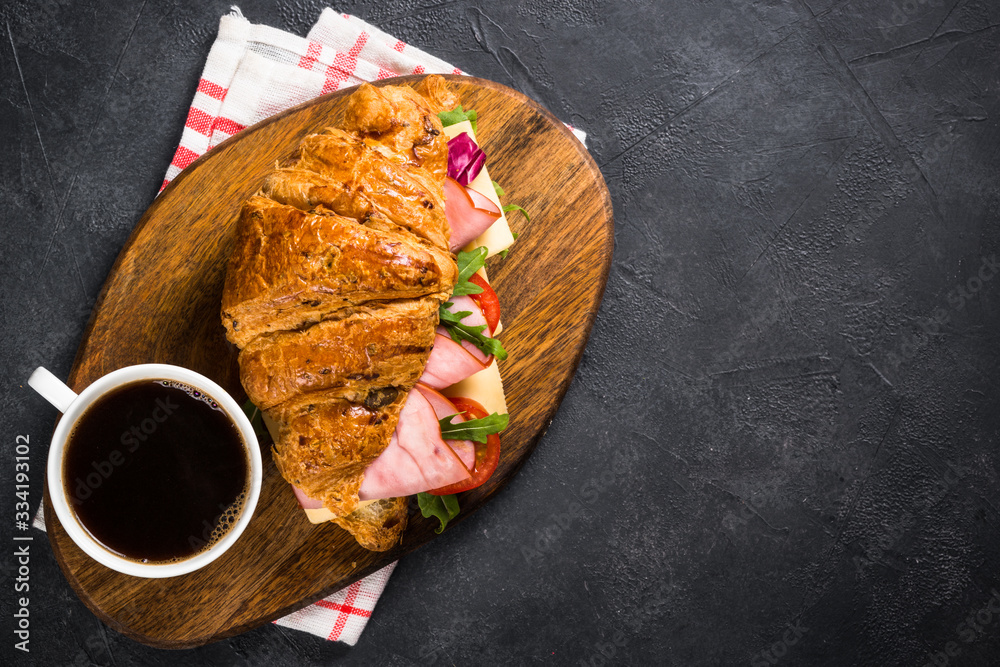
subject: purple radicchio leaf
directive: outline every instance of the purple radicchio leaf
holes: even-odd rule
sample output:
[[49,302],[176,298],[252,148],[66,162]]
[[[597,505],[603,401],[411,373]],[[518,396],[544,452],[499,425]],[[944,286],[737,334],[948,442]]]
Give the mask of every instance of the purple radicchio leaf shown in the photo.
[[448,141],[448,176],[454,179],[463,186],[468,186],[481,171],[485,163],[486,155],[470,137],[464,132]]

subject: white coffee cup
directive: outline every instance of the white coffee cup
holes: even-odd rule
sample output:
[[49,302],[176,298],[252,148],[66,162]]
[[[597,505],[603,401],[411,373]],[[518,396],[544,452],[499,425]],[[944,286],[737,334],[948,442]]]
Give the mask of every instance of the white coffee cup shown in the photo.
[[[258,442],[251,423],[235,400],[219,385],[203,375],[181,367],[164,364],[142,364],[119,369],[99,378],[78,395],[44,367],[37,367],[27,383],[63,414],[52,437],[47,464],[48,490],[52,508],[66,532],[83,551],[105,566],[128,575],[147,578],[165,578],[184,574],[197,570],[218,558],[238,539],[251,520],[262,486],[262,462]],[[207,549],[185,560],[166,563],[143,563],[125,558],[109,550],[96,540],[82,525],[72,509],[63,477],[65,449],[77,421],[98,398],[117,388],[140,380],[172,380],[196,389],[213,398],[238,428],[247,449],[249,465],[249,483],[241,514],[228,532]]]

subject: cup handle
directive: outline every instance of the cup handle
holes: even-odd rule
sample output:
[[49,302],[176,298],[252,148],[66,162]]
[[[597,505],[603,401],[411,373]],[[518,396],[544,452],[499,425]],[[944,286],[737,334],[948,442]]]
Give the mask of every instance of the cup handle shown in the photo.
[[29,386],[42,396],[62,413],[66,412],[78,395],[57,377],[45,368],[40,366],[32,374],[27,381]]

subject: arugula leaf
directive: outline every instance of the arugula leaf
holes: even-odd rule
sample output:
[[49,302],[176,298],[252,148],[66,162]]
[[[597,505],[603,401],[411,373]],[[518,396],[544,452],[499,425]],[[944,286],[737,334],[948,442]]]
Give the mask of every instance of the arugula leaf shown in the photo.
[[251,400],[247,398],[247,401],[243,404],[242,409],[250,421],[253,430],[259,441],[263,443],[270,441],[270,434],[263,421],[263,414]]
[[525,217],[528,222],[530,222],[530,217],[527,211],[522,207],[518,205],[514,204],[510,204],[502,207],[503,212],[506,213],[512,211],[518,211],[522,213]]
[[472,283],[468,280],[470,276],[484,266],[488,249],[484,246],[480,246],[473,250],[468,252],[459,252],[457,256],[457,261],[459,272],[454,288],[453,295],[479,294],[483,291],[481,287]]
[[444,530],[450,520],[456,517],[460,510],[459,504],[455,495],[451,495],[439,496],[424,492],[417,494],[418,505],[421,511],[422,516],[426,518],[437,517],[440,522],[440,526],[434,531],[439,534]]
[[[439,323],[447,329],[451,338],[456,342],[467,340],[475,345],[486,354],[493,355],[502,360],[507,359],[507,353],[500,342],[484,333],[485,325],[474,326],[463,324],[462,319],[471,314],[471,310],[454,313],[449,309],[454,303],[446,302],[439,309]],[[484,265],[487,253],[486,246],[480,246],[472,251],[458,253],[457,258],[459,274],[454,287],[453,296],[460,295],[479,294],[484,291],[481,287],[469,281],[470,277]]]
[[449,308],[454,304],[448,301],[439,308],[440,323],[448,331],[450,336],[455,342],[459,343],[463,340],[467,340],[475,345],[487,355],[494,355],[500,360],[505,360],[508,355],[500,341],[483,333],[487,325],[479,325],[475,326],[462,323],[462,319],[472,314],[471,311],[462,311],[454,314]]
[[444,111],[439,113],[438,116],[444,127],[456,124],[468,120],[470,123],[474,132],[477,132],[477,112],[471,109],[465,112],[461,104],[457,108],[451,111]]
[[[530,222],[530,217],[527,211],[522,206],[512,204],[502,206],[502,211],[505,213],[516,210],[523,214],[528,222]],[[503,197],[505,192],[498,182],[492,181],[496,193],[498,197]],[[508,255],[509,249],[503,249],[499,254],[501,258],[505,259]],[[518,236],[516,232],[512,232],[514,239],[516,240]]]
[[448,440],[472,440],[486,444],[488,435],[502,432],[509,424],[509,415],[493,413],[485,418],[467,420],[457,424],[450,421],[457,415],[452,415],[443,419],[439,420],[442,438]]

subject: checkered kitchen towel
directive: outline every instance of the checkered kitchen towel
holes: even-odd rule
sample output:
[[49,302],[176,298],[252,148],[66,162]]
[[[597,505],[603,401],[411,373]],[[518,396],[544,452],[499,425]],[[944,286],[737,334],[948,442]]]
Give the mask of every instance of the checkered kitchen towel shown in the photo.
[[179,146],[163,182],[164,186],[202,154],[244,128],[289,108],[324,94],[369,81],[407,74],[436,73],[463,74],[461,70],[382,32],[358,18],[325,9],[307,37],[303,38],[268,26],[251,24],[235,6],[231,13],[222,17],[217,38],[210,51],[192,103]]
[[[211,49],[195,94],[178,148],[163,181],[163,188],[183,169],[208,150],[243,129],[286,109],[327,93],[369,81],[403,75],[431,73],[464,74],[461,70],[379,30],[359,18],[325,9],[305,39],[268,26],[251,24],[234,6],[232,13],[221,18],[218,36]],[[569,127],[583,143],[586,135],[577,128]]]
[[[461,70],[383,32],[359,18],[325,9],[305,39],[268,26],[251,24],[235,6],[230,13],[221,18],[218,35],[210,51],[191,105],[178,148],[166,173],[161,190],[185,168],[205,152],[246,127],[321,95],[368,81],[402,75],[430,73],[465,74]],[[276,621],[278,625],[311,633],[329,640],[356,645],[396,564],[391,565],[318,602]],[[41,507],[33,525],[44,530]],[[586,134],[570,127],[582,143]]]

